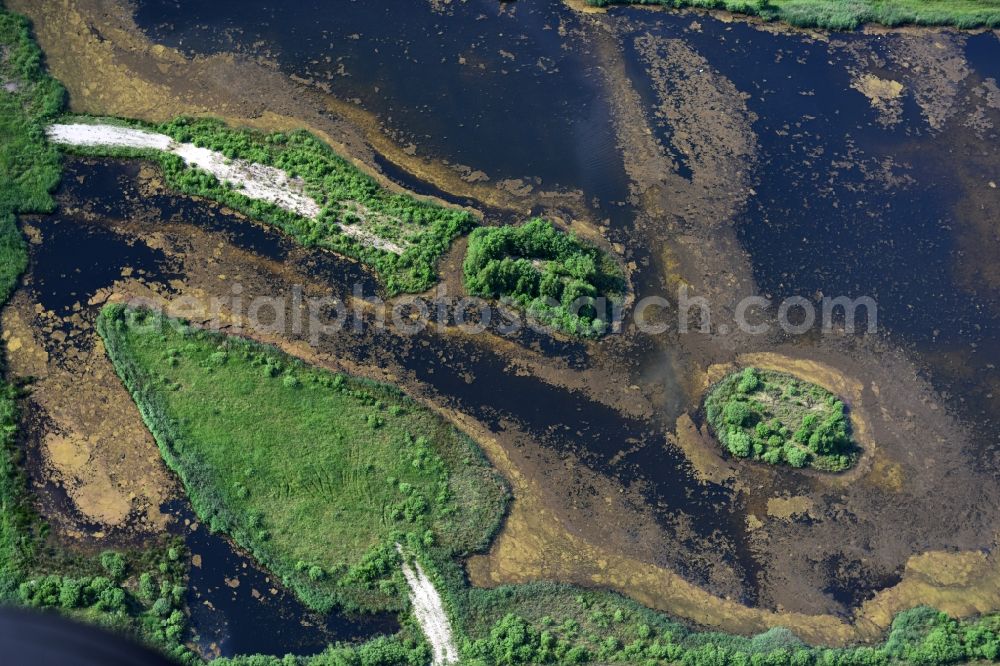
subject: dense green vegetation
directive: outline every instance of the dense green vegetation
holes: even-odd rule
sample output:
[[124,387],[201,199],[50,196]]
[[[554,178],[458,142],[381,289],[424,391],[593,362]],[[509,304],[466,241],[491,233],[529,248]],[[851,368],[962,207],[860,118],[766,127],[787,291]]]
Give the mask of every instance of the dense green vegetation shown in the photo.
[[1000,654],[1000,617],[992,616],[960,623],[932,609],[918,608],[897,615],[886,641],[882,646],[830,649],[809,647],[783,627],[749,638],[714,632],[695,631],[616,594],[545,583],[471,591],[464,611],[466,640],[463,649],[468,666],[531,664],[625,663],[646,665],[679,664],[686,666],[859,666],[901,664],[949,664],[981,659],[996,660]]
[[[278,168],[302,180],[305,192],[323,207],[317,219],[304,217],[264,201],[251,199],[206,171],[188,166],[179,156],[154,150],[143,150],[115,147],[65,147],[69,150],[86,155],[150,158],[161,163],[168,184],[182,192],[217,200],[255,219],[276,226],[305,245],[321,247],[362,261],[376,271],[389,295],[423,292],[436,282],[436,264],[455,238],[474,227],[474,217],[465,211],[446,208],[403,194],[392,193],[332,151],[328,145],[304,130],[287,133],[265,133],[247,129],[235,129],[215,119],[179,118],[155,127],[134,121],[100,119],[168,134],[177,141],[217,151],[231,159],[240,159]],[[399,254],[369,246],[340,231],[345,225],[360,225],[366,230],[405,249]],[[74,119],[84,123],[93,119]]]
[[907,25],[949,25],[961,28],[990,27],[1000,26],[1000,1],[996,0],[587,0],[590,5],[603,6],[615,4],[644,4],[674,7],[698,7],[712,9],[723,9],[737,13],[759,16],[766,20],[779,20],[798,27],[814,27],[838,30],[852,30],[867,22],[890,26]]
[[463,266],[465,285],[470,294],[483,297],[504,297],[526,309],[530,316],[565,333],[582,337],[598,337],[606,332],[611,321],[614,304],[621,296],[625,288],[625,282],[620,269],[610,257],[599,249],[584,243],[573,235],[561,232],[546,220],[535,218],[521,226],[481,227],[472,232]]
[[773,464],[786,463],[794,467],[812,467],[828,471],[841,471],[852,466],[856,460],[858,451],[850,436],[850,426],[843,402],[825,389],[785,374],[748,367],[739,372],[734,372],[712,387],[705,401],[706,417],[721,444],[733,455],[740,458],[750,458]]
[[470,439],[391,387],[311,368],[273,349],[245,340],[191,328],[143,311],[113,305],[102,312],[98,326],[115,367],[133,395],[169,466],[178,473],[199,516],[215,531],[225,532],[285,581],[311,607],[325,612],[335,606],[364,610],[405,608],[406,593],[394,544],[401,541],[417,552],[433,548],[449,557],[486,547],[504,513],[508,490]]
[[1000,617],[994,616],[962,623],[932,609],[919,608],[897,615],[886,642],[880,646],[835,649],[811,648],[781,627],[750,638],[711,632],[695,632],[616,595],[543,584],[483,592],[478,604],[480,624],[465,645],[469,665],[616,663],[649,665],[680,664],[687,666],[867,666],[962,663],[979,659],[996,660],[1000,651]]
[[58,153],[46,142],[44,131],[46,124],[61,112],[66,96],[61,85],[46,74],[42,66],[42,54],[31,38],[29,23],[22,17],[6,12],[0,6],[0,304],[5,301],[28,262],[24,240],[16,226],[15,213],[49,212],[55,206],[50,193],[59,182],[60,166]]

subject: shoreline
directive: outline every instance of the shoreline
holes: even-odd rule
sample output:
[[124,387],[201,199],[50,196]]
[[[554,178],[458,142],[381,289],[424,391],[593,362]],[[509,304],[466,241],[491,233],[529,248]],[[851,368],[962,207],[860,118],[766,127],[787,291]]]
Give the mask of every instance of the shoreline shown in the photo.
[[[599,0],[597,5],[588,0],[563,0],[565,5],[582,14],[601,14],[615,7],[636,7],[648,10],[708,15],[727,21],[740,21],[760,27],[774,26],[770,29],[793,31],[822,31],[832,33],[842,33],[901,30],[936,30],[947,29],[974,34],[1000,28],[1000,9],[982,7],[964,14],[958,11],[945,9],[940,15],[918,13],[927,9],[918,3],[897,2],[889,11],[895,10],[901,12],[898,16],[878,14],[887,10],[881,5],[874,2],[854,9],[861,13],[834,15],[840,8],[836,3],[812,0],[806,4],[815,12],[784,16],[782,9],[785,0],[763,0],[757,9],[752,9],[750,4],[734,2],[732,6],[717,7],[699,0],[681,0],[681,7],[662,0]],[[965,17],[972,22],[968,25],[962,25]]]

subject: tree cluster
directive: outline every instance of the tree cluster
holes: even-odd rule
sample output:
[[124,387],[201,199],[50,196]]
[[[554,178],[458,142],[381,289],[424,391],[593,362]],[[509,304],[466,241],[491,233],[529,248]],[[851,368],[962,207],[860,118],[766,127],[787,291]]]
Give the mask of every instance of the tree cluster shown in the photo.
[[624,292],[624,278],[612,259],[597,248],[584,243],[574,236],[560,231],[545,219],[535,218],[521,226],[485,227],[476,229],[470,236],[468,250],[463,266],[465,287],[474,296],[507,298],[525,309],[538,320],[570,335],[593,338],[604,335],[611,321],[615,300]]
[[832,394],[817,386],[802,383],[787,375],[747,367],[740,372],[731,374],[713,387],[706,399],[705,410],[707,419],[720,442],[732,456],[757,460],[772,464],[786,464],[798,468],[810,466],[832,471],[839,471],[852,465],[856,454],[844,403]]

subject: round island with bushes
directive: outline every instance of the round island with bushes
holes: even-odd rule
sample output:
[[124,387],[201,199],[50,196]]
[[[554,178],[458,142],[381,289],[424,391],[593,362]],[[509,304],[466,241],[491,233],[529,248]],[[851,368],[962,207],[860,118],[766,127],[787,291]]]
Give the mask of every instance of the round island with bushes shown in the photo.
[[800,380],[788,374],[749,367],[729,375],[712,387],[705,401],[705,411],[708,422],[719,442],[731,455],[777,465],[785,464],[797,468],[811,467],[819,470],[837,472],[846,470],[856,463],[860,448],[853,442],[846,406],[836,395],[817,385]]

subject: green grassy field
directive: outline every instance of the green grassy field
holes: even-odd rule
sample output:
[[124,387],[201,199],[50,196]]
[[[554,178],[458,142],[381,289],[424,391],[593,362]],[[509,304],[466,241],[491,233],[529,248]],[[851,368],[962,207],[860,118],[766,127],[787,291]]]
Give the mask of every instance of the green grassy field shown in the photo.
[[842,471],[856,463],[859,451],[850,436],[850,426],[843,403],[833,394],[820,387],[782,373],[758,370],[751,367],[731,374],[712,387],[705,400],[706,417],[720,443],[733,455],[739,458],[749,458],[772,464],[788,464],[794,467],[811,467],[828,471]]
[[1000,26],[1000,0],[587,0],[590,5],[635,4],[658,5],[673,7],[697,7],[728,10],[733,12],[759,16],[765,19],[781,21],[800,27],[814,27],[838,30],[852,30],[867,23],[895,26],[905,25],[952,26],[961,28],[994,27]]
[[145,312],[112,305],[102,313],[98,326],[115,367],[133,395],[169,466],[179,474],[198,515],[214,529],[227,533],[280,576],[313,608],[326,611],[335,605],[371,610],[405,608],[393,543],[403,541],[418,550],[431,549],[457,556],[485,547],[498,527],[507,499],[507,489],[471,440],[391,387],[311,368],[269,347],[238,338],[173,325]]
[[626,286],[621,270],[609,256],[601,250],[557,229],[549,222],[539,217],[519,226],[481,227],[472,232],[463,266],[464,282],[469,293],[475,296],[509,298],[537,320],[570,335],[587,338],[597,338],[607,332],[615,301],[620,301]]

